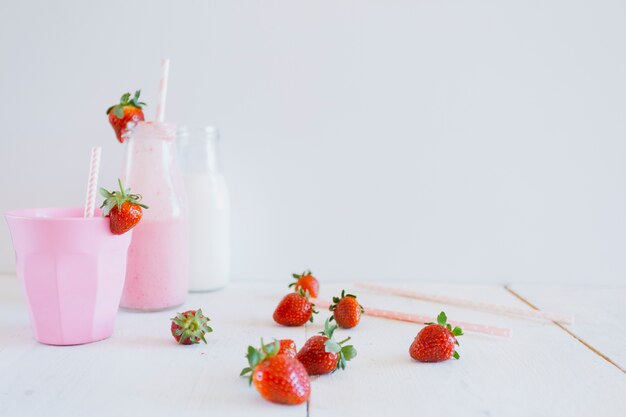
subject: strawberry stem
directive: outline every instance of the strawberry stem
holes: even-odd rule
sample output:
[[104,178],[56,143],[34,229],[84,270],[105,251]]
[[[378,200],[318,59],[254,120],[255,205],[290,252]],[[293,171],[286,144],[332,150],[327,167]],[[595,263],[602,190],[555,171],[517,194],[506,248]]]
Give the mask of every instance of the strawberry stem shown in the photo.
[[350,337],[349,337],[337,343],[340,345],[341,345],[346,342],[350,340],[352,338]]
[[140,202],[142,198],[140,194],[130,194],[130,188],[124,189],[123,185],[120,179],[118,180],[120,191],[116,191],[110,192],[103,188],[100,189],[100,193],[105,199],[100,207],[100,208],[104,208],[103,215],[107,216],[113,207],[117,206],[119,211],[125,202],[136,205],[146,209],[150,207]]
[[126,197],[123,186],[121,181],[122,180],[118,178],[118,182],[120,189],[121,195],[124,199]]

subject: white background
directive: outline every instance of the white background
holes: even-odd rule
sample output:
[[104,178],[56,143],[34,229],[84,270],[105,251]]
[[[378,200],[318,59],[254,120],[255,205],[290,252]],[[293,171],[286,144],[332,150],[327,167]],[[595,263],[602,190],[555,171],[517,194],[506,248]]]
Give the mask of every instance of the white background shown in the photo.
[[[103,145],[102,185],[112,186],[121,169],[124,148],[115,141],[104,112],[126,91],[142,88],[153,116],[161,56],[172,58],[167,118],[173,121],[215,124],[222,129],[223,160],[233,202],[233,274],[236,279],[288,279],[288,273],[310,267],[323,279],[396,279],[501,282],[568,282],[621,283],[626,273],[626,165],[626,2],[617,0],[457,1],[434,0],[198,1],[0,1],[0,211],[25,207],[82,204],[91,145]],[[0,271],[12,271],[15,263],[5,222],[0,227]]]

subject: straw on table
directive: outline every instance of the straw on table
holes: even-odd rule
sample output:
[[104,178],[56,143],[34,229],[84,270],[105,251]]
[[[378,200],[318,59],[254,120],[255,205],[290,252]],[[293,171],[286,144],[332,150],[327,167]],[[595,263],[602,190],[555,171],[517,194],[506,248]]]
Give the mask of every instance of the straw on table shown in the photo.
[[[364,307],[364,314],[370,316],[421,324],[432,322],[437,322],[436,317],[423,315],[419,315],[380,309],[368,307]],[[480,333],[501,337],[510,338],[512,333],[511,329],[507,328],[503,328],[480,324],[475,323],[451,320],[450,323],[453,326],[458,326],[464,331]],[[317,307],[328,308],[331,303],[318,299],[311,300]]]
[[501,305],[494,304],[444,296],[423,293],[396,288],[392,288],[370,283],[356,282],[355,286],[371,290],[375,292],[411,298],[474,309],[500,314],[505,314],[553,321],[565,324],[572,324],[575,318],[570,315],[549,312],[534,310],[529,310]]
[[95,145],[91,150],[90,164],[88,182],[84,213],[84,217],[93,217],[95,209],[95,202],[97,191],[97,187],[101,154],[101,147]]

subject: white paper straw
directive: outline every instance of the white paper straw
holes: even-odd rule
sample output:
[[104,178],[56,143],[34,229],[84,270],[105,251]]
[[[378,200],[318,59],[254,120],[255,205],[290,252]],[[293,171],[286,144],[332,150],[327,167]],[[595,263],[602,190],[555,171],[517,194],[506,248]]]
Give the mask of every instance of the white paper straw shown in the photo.
[[84,212],[84,217],[94,217],[96,195],[101,155],[101,147],[95,145],[91,150],[90,165],[86,198]]
[[159,101],[157,107],[156,121],[163,122],[164,120],[166,104],[168,83],[169,73],[170,59],[163,59],[161,62],[161,76],[159,84]]

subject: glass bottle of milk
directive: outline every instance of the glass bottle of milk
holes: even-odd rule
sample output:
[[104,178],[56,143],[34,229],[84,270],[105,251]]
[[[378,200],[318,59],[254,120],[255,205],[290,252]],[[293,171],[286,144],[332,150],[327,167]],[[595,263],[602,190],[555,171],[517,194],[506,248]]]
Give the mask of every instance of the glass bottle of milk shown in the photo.
[[220,165],[218,148],[219,140],[218,130],[213,127],[198,128],[183,126],[178,131],[180,147],[181,168],[189,202],[189,252],[190,256],[189,285],[190,291],[195,292],[215,290],[226,286],[230,278],[230,201],[227,186]]

